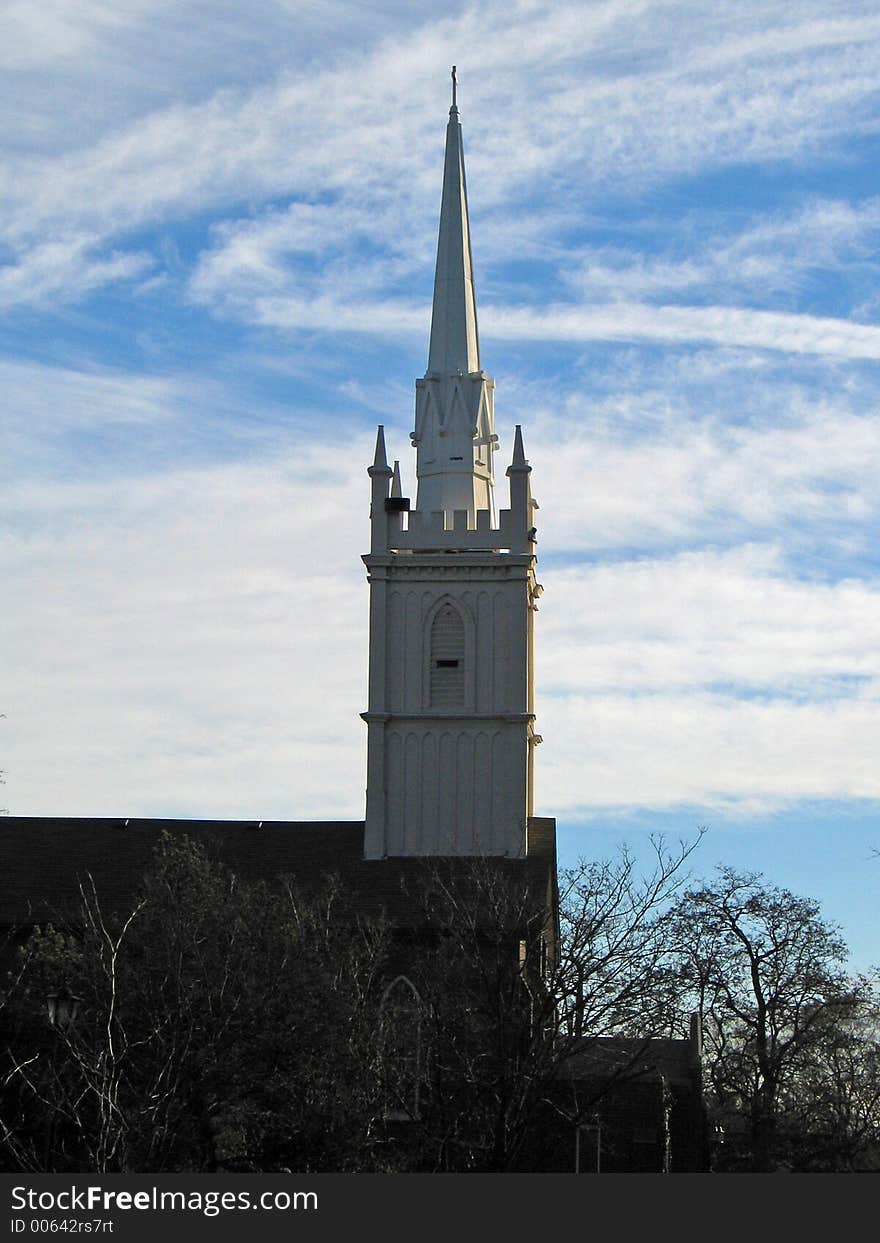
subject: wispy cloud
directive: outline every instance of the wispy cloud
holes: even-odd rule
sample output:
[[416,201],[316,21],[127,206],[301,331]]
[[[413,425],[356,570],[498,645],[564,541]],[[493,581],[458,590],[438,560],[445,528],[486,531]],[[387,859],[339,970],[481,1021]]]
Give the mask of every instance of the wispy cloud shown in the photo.
[[657,221],[653,230],[644,237],[641,250],[611,246],[593,247],[566,257],[567,263],[559,265],[561,280],[584,298],[594,300],[651,299],[688,294],[717,299],[719,292],[763,302],[776,294],[801,292],[811,273],[834,270],[838,277],[847,269],[860,268],[875,282],[877,277],[876,237],[880,229],[880,201],[872,197],[857,204],[831,199],[817,199],[786,214],[753,219],[743,229],[707,232],[704,213],[690,222],[686,217],[671,234],[666,221]]
[[581,825],[595,813],[721,810],[742,817],[830,798],[851,809],[880,798],[876,778],[880,480],[877,140],[880,25],[875,0],[744,0],[710,7],[698,0],[455,0],[440,12],[424,0],[278,0],[250,9],[233,0],[86,0],[7,4],[0,15],[2,162],[0,198],[4,484],[0,491],[0,579],[12,607],[2,613],[5,804],[22,812],[359,817],[363,812],[367,589],[358,555],[367,546],[368,464],[378,421],[411,480],[412,379],[424,367],[449,67],[458,62],[484,366],[497,380],[497,426],[506,456],[514,422],[523,423],[537,497],[543,601],[538,617],[539,807]]
[[86,427],[109,423],[150,421],[166,418],[182,401],[182,386],[163,376],[129,373],[108,368],[85,371],[80,367],[51,366],[13,358],[0,358],[0,382],[4,395],[4,435],[12,435],[17,428],[42,437],[51,426]]
[[650,696],[675,690],[719,691],[730,699],[766,696],[803,701],[837,699],[859,701],[880,696],[880,681],[876,661],[876,637],[880,630],[880,583],[846,580],[829,585],[795,578],[788,575],[778,550],[767,546],[744,546],[728,552],[706,551],[557,570],[552,575],[554,591],[563,593],[566,607],[552,613],[545,623],[546,648],[542,661],[543,684],[547,694],[564,696],[619,694]]
[[[333,63],[255,87],[236,81],[197,102],[157,108],[90,146],[31,159],[18,155],[8,168],[8,225],[14,236],[28,236],[62,223],[109,233],[212,204],[220,207],[260,196],[341,193],[375,205],[416,195],[420,211],[433,177],[437,144],[436,95],[428,80],[446,67],[450,47],[480,47],[480,73],[468,78],[468,106],[483,122],[470,136],[472,177],[482,185],[482,201],[515,203],[556,180],[561,194],[578,196],[622,179],[637,186],[661,175],[800,152],[864,123],[876,80],[880,23],[868,9],[834,23],[812,5],[793,26],[787,5],[762,4],[762,37],[737,40],[745,13],[707,15],[702,5],[608,1],[603,4],[546,6],[483,4],[438,21],[426,10],[415,10],[416,25],[361,49],[348,48]],[[687,54],[671,55],[670,22],[686,34]]]
[[[849,359],[880,359],[880,327],[830,317],[719,306],[677,306],[617,302],[594,306],[548,305],[542,308],[492,305],[483,308],[480,322],[486,339],[537,342],[611,342],[712,343],[722,347],[740,347]],[[406,336],[422,330],[430,307],[397,299],[343,301],[326,294],[311,298],[260,293],[249,305],[259,323],[279,329]]]
[[604,307],[570,307],[552,304],[540,313],[524,308],[488,308],[483,317],[489,332],[503,338],[538,340],[621,340],[679,342],[712,342],[721,346],[740,346],[848,358],[880,358],[880,328],[824,316],[802,315],[720,306],[650,306],[617,302]]
[[139,276],[152,266],[153,260],[149,255],[141,252],[95,254],[95,247],[100,248],[100,239],[80,236],[53,239],[23,250],[20,257],[0,265],[0,308],[7,310],[17,307],[29,308],[54,307],[59,302],[81,301],[100,287]]
[[[546,515],[539,513],[540,536],[550,549],[591,551],[594,555],[616,549],[685,547],[707,543],[728,547],[743,541],[782,541],[793,564],[817,554],[854,572],[852,559],[844,556],[846,541],[851,541],[850,553],[868,550],[880,511],[880,419],[849,408],[841,396],[825,399],[765,377],[762,401],[744,422],[731,420],[726,404],[709,410],[692,409],[685,394],[676,408],[666,410],[651,389],[633,399],[635,410],[627,410],[626,398],[594,403],[572,394],[556,408],[535,405],[527,442],[527,453],[542,467],[535,493],[552,498]],[[749,386],[723,395],[729,401],[748,400]],[[646,419],[639,417],[654,396],[656,404]]]
[[[845,358],[878,358],[880,331],[873,323],[767,307],[781,294],[789,304],[817,273],[833,273],[838,285],[846,271],[856,299],[878,274],[872,243],[880,229],[880,201],[871,198],[855,206],[839,200],[817,200],[788,214],[754,219],[743,229],[701,236],[694,221],[683,222],[671,239],[661,221],[642,239],[643,250],[566,248],[550,234],[541,237],[538,219],[530,220],[523,242],[508,230],[487,249],[500,261],[507,251],[543,264],[540,282],[511,275],[492,275],[491,285],[534,302],[538,291],[541,305],[482,299],[481,322],[486,339],[577,342],[594,340],[699,343]],[[423,281],[431,257],[407,235],[395,235],[396,215],[387,209],[372,211],[336,202],[329,204],[296,204],[258,219],[219,225],[193,274],[190,289],[198,303],[278,329],[407,336],[423,324],[428,309],[398,295],[401,284]],[[568,289],[571,300],[547,304],[546,289]],[[718,305],[719,293],[738,305]]]
[[805,704],[786,702],[733,702],[721,696],[690,693],[686,695],[658,695],[645,700],[610,694],[542,703],[542,732],[548,744],[540,754],[539,791],[541,802],[563,817],[576,817],[603,808],[670,808],[695,805],[729,816],[751,816],[794,808],[799,801],[880,799],[880,783],[875,762],[877,699]]

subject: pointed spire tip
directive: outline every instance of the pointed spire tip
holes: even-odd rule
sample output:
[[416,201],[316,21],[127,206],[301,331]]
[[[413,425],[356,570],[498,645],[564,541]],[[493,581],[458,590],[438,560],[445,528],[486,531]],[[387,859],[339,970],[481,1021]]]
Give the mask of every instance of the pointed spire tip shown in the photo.
[[[427,371],[444,375],[471,374],[480,370],[478,336],[461,126],[457,107],[453,102],[447,127],[431,332]],[[453,77],[454,99],[457,78]]]
[[378,425],[377,430],[376,447],[375,452],[374,465],[379,466],[386,466],[387,462],[384,433],[384,425]]
[[390,475],[391,472],[388,466],[386,452],[384,433],[384,425],[378,425],[375,451],[373,465],[368,469],[370,474],[381,472]]
[[516,425],[513,454],[512,462],[516,465],[521,465],[525,464],[525,459],[521,425]]
[[515,431],[513,451],[511,464],[506,471],[507,475],[524,473],[526,474],[531,473],[532,468],[525,457],[524,450],[521,425],[516,425]]

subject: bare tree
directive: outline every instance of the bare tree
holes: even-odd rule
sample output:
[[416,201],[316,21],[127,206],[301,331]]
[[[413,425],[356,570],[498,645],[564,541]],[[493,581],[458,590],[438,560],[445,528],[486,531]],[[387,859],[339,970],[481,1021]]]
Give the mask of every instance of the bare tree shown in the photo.
[[[10,1012],[0,1095],[0,1143],[12,1168],[64,1170],[510,1170],[539,1163],[541,1138],[577,1125],[613,1083],[633,1073],[649,1040],[670,1030],[674,976],[670,915],[693,844],[670,852],[658,841],[653,869],[644,876],[626,851],[607,863],[584,863],[562,874],[559,906],[552,878],[526,861],[477,859],[432,862],[410,867],[409,916],[397,924],[359,919],[337,881],[304,895],[291,878],[272,885],[250,885],[190,842],[167,839],[144,881],[139,897],[120,918],[107,912],[93,886],[85,885],[72,923],[38,931],[27,944],[9,986]],[[604,1038],[626,1036],[599,1083],[575,1092],[565,1069]],[[63,991],[80,999],[76,1023],[52,1026],[46,1021],[45,998]]]
[[795,1169],[806,1171],[839,1171],[880,1170],[880,995],[870,981],[862,981],[862,991],[854,1000],[853,1012],[843,1017],[827,1011],[819,1023],[791,1082],[787,1086],[782,1117],[787,1150],[784,1154]]
[[[84,886],[77,918],[67,928],[38,930],[28,943],[10,985],[0,1115],[0,1140],[12,1168],[97,1171],[194,1169],[357,1168],[369,1146],[376,1085],[361,1072],[372,1054],[378,991],[372,978],[384,956],[383,929],[351,919],[340,888],[329,882],[319,893],[301,896],[291,881],[276,886],[248,885],[188,841],[165,841],[136,901],[122,919],[105,913],[92,886]],[[47,1024],[45,997],[63,992],[78,997],[78,1017],[65,1026]]]
[[743,1119],[747,1129],[748,1165],[757,1172],[774,1169],[780,1157],[787,1104],[817,1052],[827,1046],[828,1032],[836,1032],[856,1015],[867,994],[867,981],[849,979],[845,969],[847,949],[837,930],[821,918],[817,903],[767,883],[760,875],[721,867],[716,882],[688,891],[678,909],[676,921],[682,953],[681,984],[685,1007],[698,1009],[702,1016],[710,1084],[720,1116],[735,1123]]
[[685,865],[702,838],[702,830],[692,842],[680,842],[676,851],[668,849],[663,838],[653,839],[653,866],[642,872],[630,852],[623,846],[615,859],[598,862],[582,862],[576,867],[560,874],[561,953],[555,974],[555,993],[561,1010],[562,1032],[575,1038],[628,1034],[652,1038],[671,1034],[677,1017],[677,987],[672,924],[676,897],[688,881]]
[[[657,840],[653,868],[644,875],[626,850],[604,863],[583,863],[562,873],[558,908],[520,867],[488,860],[461,861],[453,868],[426,864],[421,877],[420,936],[406,948],[404,974],[420,1001],[419,1041],[422,1058],[418,1113],[408,1119],[402,1152],[416,1169],[505,1171],[541,1162],[541,1136],[550,1141],[564,1123],[566,1135],[594,1113],[601,1098],[644,1063],[644,1053],[653,1038],[668,1035],[674,1019],[675,947],[670,919],[675,897],[685,881],[684,866],[697,841],[670,852]],[[603,1059],[602,1074],[588,1085],[565,1071],[608,1037],[625,1037]],[[411,1016],[405,1029],[416,1030]]]

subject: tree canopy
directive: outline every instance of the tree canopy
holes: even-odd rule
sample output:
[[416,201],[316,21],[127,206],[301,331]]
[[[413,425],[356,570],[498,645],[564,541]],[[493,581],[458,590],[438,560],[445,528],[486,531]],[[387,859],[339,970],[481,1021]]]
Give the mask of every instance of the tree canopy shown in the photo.
[[615,1087],[643,1076],[649,1050],[687,1033],[692,1011],[702,1019],[708,1104],[727,1141],[719,1149],[718,1168],[862,1169],[880,1150],[880,1012],[873,980],[848,976],[845,944],[814,903],[753,875],[722,868],[710,883],[694,884],[685,873],[696,842],[671,850],[657,841],[653,868],[643,873],[627,852],[560,872],[558,905],[530,881],[528,871],[486,860],[428,861],[411,873],[411,926],[362,916],[337,878],[304,893],[291,876],[249,883],[192,841],[167,837],[126,911],[110,912],[87,877],[77,912],[32,932],[14,954],[0,1002],[4,1034],[0,1055],[0,1145],[7,1168],[34,1171],[276,1171],[509,1170],[545,1167],[555,1127],[569,1135],[592,1122]]
[[[871,980],[846,973],[847,948],[837,929],[822,918],[818,903],[766,882],[761,875],[720,868],[716,880],[685,892],[676,912],[680,957],[680,979],[684,999],[702,1015],[708,1079],[719,1123],[746,1132],[743,1159],[753,1171],[769,1171],[784,1163],[801,1164],[819,1127],[830,1127],[825,1144],[850,1153],[852,1136],[841,1131],[842,1115],[833,1120],[834,1107],[828,1100],[824,1118],[811,1090],[834,1077],[829,1062],[849,1046],[851,1068],[863,1054],[872,1065],[877,1047],[871,1048],[864,1020],[877,1001]],[[859,1030],[869,1041],[857,1056],[853,1043]],[[875,1114],[873,1140],[876,1144],[880,1119]]]

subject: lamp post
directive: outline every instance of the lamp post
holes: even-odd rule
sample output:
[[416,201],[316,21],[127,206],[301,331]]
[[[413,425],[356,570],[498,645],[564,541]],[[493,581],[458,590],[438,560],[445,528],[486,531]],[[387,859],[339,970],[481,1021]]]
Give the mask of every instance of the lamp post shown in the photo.
[[66,985],[60,991],[49,993],[46,998],[47,1009],[50,1026],[64,1033],[75,1024],[81,999],[70,992]]
[[[61,990],[47,994],[46,999],[47,1014],[49,1023],[54,1032],[66,1035],[75,1024],[81,999],[75,995],[64,985]],[[57,1108],[53,1106],[48,1120],[44,1166],[44,1172],[49,1172],[52,1158],[56,1128],[56,1120]],[[55,1079],[57,1043],[54,1039],[52,1043],[51,1060],[52,1075]]]
[[[575,1173],[590,1172],[601,1173],[602,1167],[602,1124],[600,1115],[596,1113],[593,1117],[592,1123],[586,1124],[581,1123],[575,1126]],[[588,1136],[593,1137],[595,1141],[595,1165],[591,1162],[589,1171],[583,1169],[582,1150],[582,1142],[581,1138],[582,1132],[586,1132]]]

